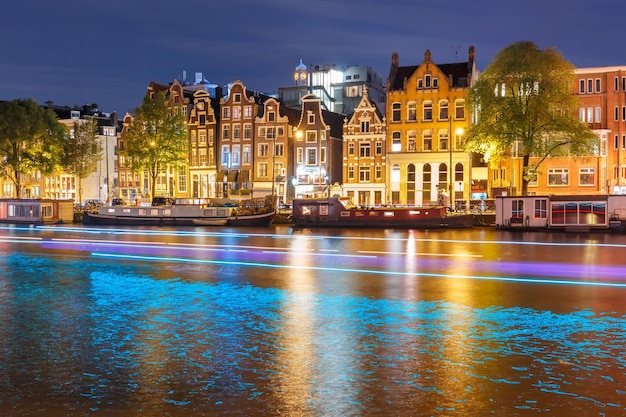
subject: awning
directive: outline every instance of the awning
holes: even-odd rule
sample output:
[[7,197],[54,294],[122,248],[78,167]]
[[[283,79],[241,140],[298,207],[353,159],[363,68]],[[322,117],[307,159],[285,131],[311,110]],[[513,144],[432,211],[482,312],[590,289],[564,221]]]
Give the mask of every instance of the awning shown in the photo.
[[227,176],[228,171],[226,170],[222,170],[217,173],[216,182],[224,182],[224,177]]
[[242,170],[238,173],[237,177],[237,181],[238,183],[242,183],[249,182],[249,170]]
[[235,170],[228,172],[227,177],[227,182],[232,183],[236,182],[238,172]]

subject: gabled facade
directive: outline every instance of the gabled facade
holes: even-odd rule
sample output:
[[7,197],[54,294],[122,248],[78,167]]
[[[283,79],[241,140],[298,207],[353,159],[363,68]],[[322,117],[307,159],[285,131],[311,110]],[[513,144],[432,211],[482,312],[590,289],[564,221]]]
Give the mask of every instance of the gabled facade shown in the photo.
[[250,195],[253,181],[252,172],[255,166],[254,153],[254,122],[259,110],[259,102],[264,101],[262,97],[254,93],[249,93],[241,81],[236,81],[231,84],[227,95],[220,100],[220,143],[217,180],[218,188],[218,197],[228,197],[232,195]]
[[[203,199],[217,196],[217,178],[218,128],[219,105],[214,104],[218,101],[213,99],[206,90],[198,90],[193,93],[193,104],[190,110],[188,122],[189,136],[189,197],[193,199]],[[183,187],[183,184],[179,184],[179,188]],[[214,107],[217,107],[217,115]]]
[[261,197],[273,194],[276,198],[275,203],[284,204],[292,194],[288,192],[291,184],[290,180],[293,176],[294,171],[292,154],[293,156],[294,131],[293,127],[299,120],[300,112],[285,106],[273,97],[265,101],[255,121],[255,144],[254,151],[255,155],[254,180],[253,189],[255,197]]
[[343,129],[343,195],[350,197],[356,204],[364,206],[380,205],[386,203],[386,185],[387,135],[386,120],[379,112],[375,103],[369,97],[367,88],[363,85],[363,95],[360,101],[356,106],[352,117],[345,119]]
[[323,110],[320,98],[311,94],[303,97],[301,101],[301,107],[300,120],[295,128],[294,159],[295,175],[293,181],[295,192],[295,197],[328,195],[331,184],[342,183],[342,138],[343,116]]
[[434,203],[451,205],[451,201],[470,200],[472,181],[487,180],[480,178],[472,178],[472,167],[470,154],[461,150],[463,133],[469,128],[470,118],[465,111],[466,95],[472,83],[478,76],[474,47],[470,47],[468,61],[449,64],[435,64],[429,50],[425,52],[423,62],[416,66],[400,66],[398,54],[393,53],[390,72],[387,82],[387,122],[389,139],[387,151],[388,161],[388,191],[387,200],[395,204],[405,204],[426,205]]

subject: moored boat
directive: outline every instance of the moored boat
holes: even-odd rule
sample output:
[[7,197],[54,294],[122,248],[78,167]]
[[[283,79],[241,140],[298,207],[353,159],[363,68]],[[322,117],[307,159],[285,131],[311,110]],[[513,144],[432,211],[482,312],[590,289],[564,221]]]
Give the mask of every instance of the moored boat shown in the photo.
[[74,200],[38,199],[10,199],[0,199],[0,223],[19,224],[30,224],[34,225],[64,223],[73,223],[73,214]]
[[293,199],[292,219],[296,227],[348,227],[371,228],[408,228],[421,229],[444,228],[459,228],[472,227],[474,222],[473,215],[465,213],[461,214],[448,213],[446,207],[439,206],[427,207],[384,207],[360,208],[353,203],[349,197],[331,197],[319,199]]
[[215,206],[183,204],[184,205],[175,204],[164,206],[110,206],[100,207],[97,213],[85,212],[83,222],[89,224],[114,225],[151,225],[174,226],[269,226],[276,212],[269,209],[263,210],[247,210],[236,205]]

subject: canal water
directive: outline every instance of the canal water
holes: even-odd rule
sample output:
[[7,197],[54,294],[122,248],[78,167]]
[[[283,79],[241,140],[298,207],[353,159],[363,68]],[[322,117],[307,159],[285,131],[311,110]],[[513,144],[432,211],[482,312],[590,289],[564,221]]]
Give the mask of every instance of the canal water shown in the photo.
[[66,227],[17,228],[0,227],[0,416],[319,416],[626,416],[626,235],[514,234],[487,229],[436,231],[251,229],[133,229]]

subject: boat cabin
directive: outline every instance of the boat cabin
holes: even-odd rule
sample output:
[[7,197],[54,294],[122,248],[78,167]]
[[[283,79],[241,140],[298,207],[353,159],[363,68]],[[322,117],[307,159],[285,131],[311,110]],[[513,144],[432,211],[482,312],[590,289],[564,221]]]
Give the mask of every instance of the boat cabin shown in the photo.
[[74,214],[74,204],[73,200],[33,199],[0,199],[0,223],[23,224],[44,224],[67,223],[72,223]]

